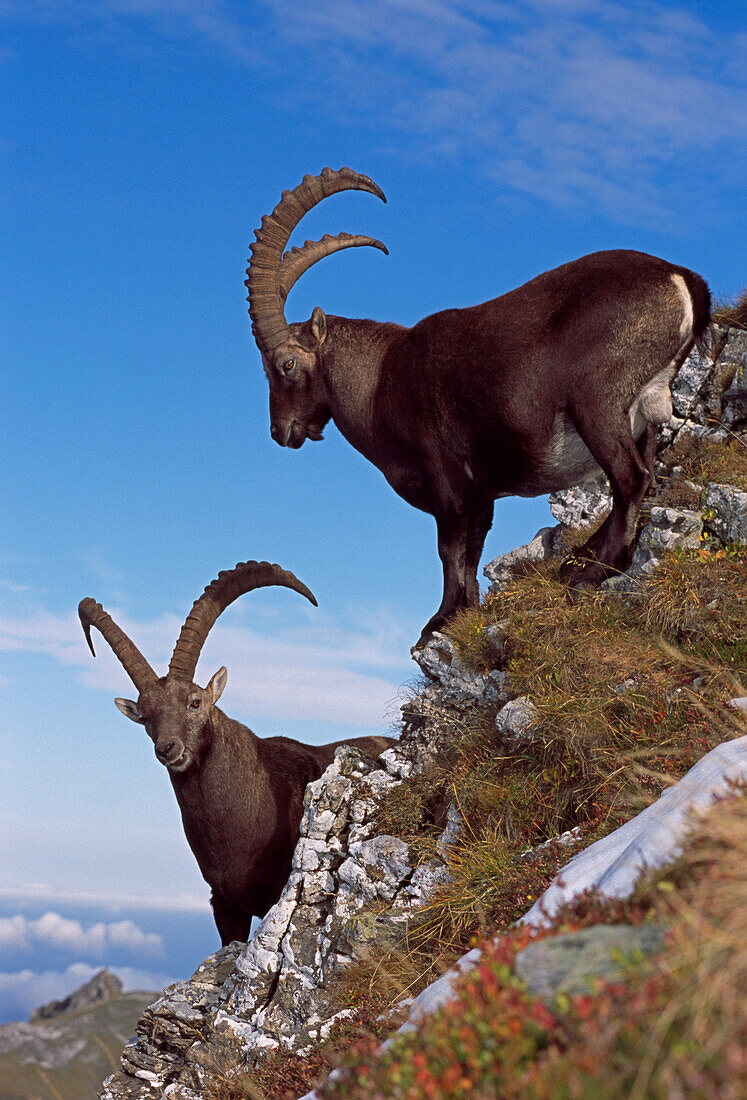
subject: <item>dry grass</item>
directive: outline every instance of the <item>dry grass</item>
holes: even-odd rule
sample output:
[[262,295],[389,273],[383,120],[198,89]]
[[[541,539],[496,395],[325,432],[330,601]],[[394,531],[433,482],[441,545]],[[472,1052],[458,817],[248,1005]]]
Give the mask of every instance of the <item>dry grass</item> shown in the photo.
[[675,872],[680,887],[662,893],[656,907],[658,918],[672,928],[671,945],[660,967],[676,978],[672,998],[651,1029],[649,1043],[637,1071],[631,1095],[632,1100],[643,1100],[656,1076],[671,1095],[693,1095],[693,1087],[715,1069],[722,1082],[722,1096],[736,1095],[747,1071],[747,947],[747,798],[738,796],[718,802],[700,823],[701,838],[687,848]]
[[[746,435],[732,434],[724,444],[702,441],[690,436],[680,439],[660,456],[665,472],[659,476],[659,494],[664,498],[664,503],[676,506],[679,501],[676,494],[687,494],[681,502],[683,506],[698,508],[699,496],[682,483],[684,479],[703,487],[709,482],[730,484],[747,492],[747,439]],[[679,466],[682,472],[680,477],[675,478],[666,473]],[[652,498],[649,503],[658,503],[657,499]]]
[[712,310],[713,319],[719,324],[727,325],[747,330],[747,287],[731,299],[723,297],[715,300]]
[[640,613],[644,624],[654,637],[658,635],[687,652],[694,667],[712,683],[704,683],[707,694],[714,699],[724,690],[740,695],[739,681],[747,682],[747,548],[710,550],[707,546],[697,552],[675,553],[666,558],[647,586],[646,601]]
[[514,692],[531,697],[539,716],[530,741],[508,743],[496,732],[493,710],[476,710],[452,721],[451,747],[427,772],[405,781],[381,800],[376,830],[404,837],[423,860],[431,857],[450,802],[458,807],[466,825],[461,839],[449,854],[450,881],[403,931],[401,939],[356,965],[344,978],[343,1001],[360,985],[371,992],[385,971],[388,1003],[433,981],[476,936],[507,927],[531,904],[576,849],[553,844],[528,862],[522,853],[578,825],[586,842],[605,834],[641,809],[732,731],[723,727],[724,700],[745,693],[740,684],[747,681],[747,650],[744,636],[747,552],[705,550],[671,557],[648,585],[643,601],[628,604],[606,593],[589,593],[572,603],[559,579],[557,562],[526,567],[507,589],[475,611],[464,612],[449,629],[466,664],[484,670],[500,658],[493,641],[479,638],[488,625],[507,623],[503,658]]

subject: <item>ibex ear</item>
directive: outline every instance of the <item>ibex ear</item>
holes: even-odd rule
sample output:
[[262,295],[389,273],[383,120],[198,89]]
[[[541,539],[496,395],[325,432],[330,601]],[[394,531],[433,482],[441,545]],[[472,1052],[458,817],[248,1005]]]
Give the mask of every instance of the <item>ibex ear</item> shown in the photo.
[[115,698],[115,703],[118,709],[127,717],[134,722],[140,724],[144,724],[145,720],[136,702],[122,698]]
[[214,675],[211,679],[205,690],[211,705],[215,705],[223,692],[227,681],[227,668],[221,667]]
[[326,316],[321,308],[317,306],[313,309],[310,325],[312,334],[315,338],[316,342],[319,347],[323,344],[326,338],[327,331],[326,320]]

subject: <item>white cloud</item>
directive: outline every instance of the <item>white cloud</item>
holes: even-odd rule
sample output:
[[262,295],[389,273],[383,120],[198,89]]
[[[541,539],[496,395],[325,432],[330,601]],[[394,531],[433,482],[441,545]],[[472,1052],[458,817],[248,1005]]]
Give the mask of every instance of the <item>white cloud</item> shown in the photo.
[[598,207],[624,221],[665,216],[671,204],[672,171],[698,170],[708,156],[708,172],[702,186],[739,185],[734,173],[735,145],[745,134],[742,81],[743,32],[718,30],[683,6],[613,0],[525,0],[509,4],[488,0],[264,0],[251,6],[225,0],[31,0],[0,5],[0,16],[82,24],[104,22],[125,37],[137,24],[164,36],[201,40],[247,66],[282,74],[288,104],[312,105],[341,124],[406,135],[409,155],[452,160],[500,183],[560,205],[580,203]]
[[[318,0],[313,4],[292,0],[272,0],[281,35],[306,57],[303,79],[317,89],[319,109],[333,113],[343,106],[350,124],[387,124],[394,132],[405,133],[411,151],[468,164],[493,180],[560,205],[591,204],[624,221],[634,221],[643,213],[656,220],[668,215],[675,159],[679,175],[687,162],[695,172],[709,156],[709,180],[731,182],[736,145],[747,133],[734,57],[739,55],[739,35],[716,31],[686,10],[661,4],[536,0],[508,5],[482,0],[397,0]],[[309,70],[320,78],[310,83]]]
[[164,949],[162,937],[155,933],[144,933],[131,919],[108,923],[97,922],[85,929],[79,921],[65,918],[50,910],[36,920],[17,915],[0,919],[0,949],[19,950],[30,950],[41,947],[102,959],[109,953],[121,949],[152,957],[162,956]]
[[[141,910],[156,910],[164,912],[212,913],[207,894],[200,896],[176,893],[165,895],[150,895],[100,891],[70,890],[61,890],[44,883],[32,883],[19,886],[0,885],[0,898],[19,903],[93,905],[115,909],[134,908]],[[13,935],[12,928],[7,934],[9,938]]]

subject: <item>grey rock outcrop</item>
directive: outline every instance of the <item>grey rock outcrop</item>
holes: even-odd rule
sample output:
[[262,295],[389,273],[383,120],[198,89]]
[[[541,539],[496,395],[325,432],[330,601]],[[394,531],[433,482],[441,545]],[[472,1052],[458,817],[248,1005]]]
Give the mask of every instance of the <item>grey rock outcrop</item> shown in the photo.
[[595,524],[608,514],[612,506],[612,501],[609,482],[605,475],[601,475],[595,479],[565,490],[560,490],[550,494],[549,499],[550,510],[555,519],[564,526],[576,530],[580,530]]
[[539,714],[537,708],[528,696],[522,696],[506,702],[496,716],[495,722],[496,730],[511,741],[528,741],[532,739],[533,728],[537,725]]
[[675,550],[699,549],[703,529],[703,521],[700,513],[686,509],[655,506],[651,508],[650,520],[641,532],[629,567],[625,574],[603,581],[603,587],[620,591],[635,589],[639,581],[651,575],[660,565],[664,555]]
[[542,562],[561,553],[562,545],[559,539],[561,527],[545,527],[540,530],[530,542],[496,558],[484,567],[484,575],[491,581],[490,592],[494,595],[510,581],[513,567],[521,563]]
[[[248,944],[233,943],[206,960],[191,979],[170,987],[146,1010],[122,1056],[122,1071],[106,1080],[101,1095],[105,1100],[152,1100],[163,1095],[180,1100],[192,1100],[202,1093],[206,1072],[202,1055],[213,1034],[228,1028],[248,1058],[272,1048],[302,1049],[325,1036],[334,1022],[343,1015],[327,993],[331,981],[349,962],[397,933],[397,928],[445,879],[447,848],[458,836],[459,823],[453,811],[439,845],[443,855],[419,864],[403,840],[376,832],[375,817],[379,797],[428,764],[439,748],[437,729],[426,734],[416,719],[398,744],[386,751],[377,763],[348,746],[338,749],[334,761],[321,778],[307,787],[304,813],[290,877],[279,901],[264,918]],[[379,917],[375,912],[384,902],[388,911]]]
[[552,999],[558,992],[570,995],[588,993],[596,980],[617,981],[623,976],[627,959],[631,957],[650,956],[662,951],[665,943],[665,929],[655,925],[632,926],[628,925],[597,925],[592,927],[542,939],[530,944],[518,953],[514,961],[514,971],[527,986],[530,992],[545,999]]
[[732,432],[747,426],[747,332],[730,328],[727,340],[719,356],[718,362],[721,366],[723,378],[732,377],[721,398],[721,423],[723,427]]
[[724,541],[747,546],[747,493],[733,486],[709,483],[706,488],[705,499],[705,523],[708,529]]
[[[413,658],[432,683],[423,690],[423,701],[439,706],[447,705],[460,709],[467,707],[500,705],[509,698],[507,674],[497,669],[484,674],[466,669],[460,657],[455,642],[445,634],[435,633],[432,638],[422,649],[413,651]],[[499,635],[493,641],[496,651],[500,653],[501,641]]]

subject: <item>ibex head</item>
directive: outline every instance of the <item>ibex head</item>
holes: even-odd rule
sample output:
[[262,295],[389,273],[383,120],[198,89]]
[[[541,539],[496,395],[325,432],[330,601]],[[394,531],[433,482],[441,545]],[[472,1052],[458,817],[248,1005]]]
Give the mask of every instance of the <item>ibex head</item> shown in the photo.
[[251,561],[220,573],[194,604],[177,641],[166,676],[159,678],[129,638],[101,606],[89,597],[80,602],[79,615],[91,652],[95,654],[91,638],[91,626],[100,631],[120,661],[139,693],[137,701],[117,697],[115,702],[120,711],[131,720],[144,725],[154,744],[156,756],[172,773],[181,773],[200,764],[210,747],[212,712],[226,685],[228,672],[224,666],[215,673],[204,689],[192,681],[202,648],[210,630],[222,611],[241,595],[255,588],[277,585],[294,589],[305,596],[315,605],[317,601],[309,589],[290,572],[275,564]]
[[354,189],[367,191],[386,201],[384,194],[372,180],[347,168],[336,171],[326,167],[318,177],[307,175],[295,189],[284,192],[272,214],[263,217],[261,228],[257,230],[246,282],[252,327],[270,386],[271,435],[280,446],[300,447],[306,439],[319,440],[331,414],[318,368],[318,360],[327,336],[327,319],[321,308],[315,307],[309,322],[289,325],[284,316],[284,303],[291,288],[306,270],[323,257],[345,248],[371,245],[387,253],[386,246],[371,237],[341,233],[335,236],[326,235],[319,241],[307,241],[302,247],[283,253],[291,234],[303,216],[325,197],[343,190]]

